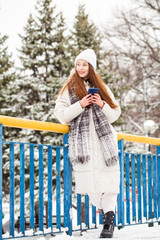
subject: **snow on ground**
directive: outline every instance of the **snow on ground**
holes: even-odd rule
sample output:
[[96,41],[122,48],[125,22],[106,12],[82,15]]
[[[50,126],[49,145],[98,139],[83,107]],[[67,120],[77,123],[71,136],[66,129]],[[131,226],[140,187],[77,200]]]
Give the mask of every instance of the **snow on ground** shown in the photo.
[[[122,240],[127,239],[138,240],[142,239],[143,240],[156,240],[160,239],[160,225],[157,224],[159,223],[154,223],[154,226],[149,228],[147,224],[141,224],[137,225],[127,226],[122,229],[118,230],[119,229],[115,228],[113,239]],[[55,236],[47,235],[49,236],[41,236],[29,237],[17,238],[16,240],[41,240],[86,240],[91,239],[89,240],[99,239],[99,237],[102,227],[102,225],[100,225],[98,229],[94,230],[87,230],[86,232],[82,232],[82,234],[81,236],[79,231],[73,233],[73,236],[69,236],[65,233],[58,234]]]
[[[158,225],[158,222],[155,222],[153,227],[148,227],[148,224],[145,224],[129,225],[119,230],[116,226],[115,229],[113,239],[122,240],[128,239],[135,240],[160,240],[160,225]],[[98,229],[83,231],[82,233],[79,231],[75,231],[72,236],[68,236],[65,232],[61,233],[58,233],[53,236],[49,234],[45,236],[41,235],[32,237],[33,233],[33,230],[26,230],[25,234],[27,235],[21,238],[21,233],[19,233],[15,232],[15,236],[18,237],[13,239],[18,240],[82,240],[92,240],[99,239],[100,233],[102,229],[103,225],[99,225]],[[9,208],[7,204],[4,204],[3,207],[5,214],[5,216],[3,220],[3,226],[5,233],[2,239],[9,238]],[[73,225],[73,229],[77,229],[76,226],[77,226],[75,220],[76,218],[75,212],[73,212],[73,217],[72,221]],[[52,231],[49,229],[45,229],[45,233]],[[63,231],[68,230],[62,228]],[[156,221],[156,218],[152,220]],[[99,222],[97,218],[97,223]],[[85,228],[85,225],[82,227]],[[43,232],[39,232],[39,234],[41,233]],[[92,224],[91,227],[93,227]],[[29,237],[27,237],[28,234]]]

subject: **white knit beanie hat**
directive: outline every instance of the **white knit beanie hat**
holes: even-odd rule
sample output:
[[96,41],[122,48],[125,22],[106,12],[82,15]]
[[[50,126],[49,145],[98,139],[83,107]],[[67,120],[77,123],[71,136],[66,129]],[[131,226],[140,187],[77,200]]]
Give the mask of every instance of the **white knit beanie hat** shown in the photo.
[[84,60],[85,60],[91,64],[95,71],[96,69],[96,56],[94,50],[90,49],[87,49],[83,51],[76,57],[75,62],[75,67],[77,62],[77,61],[81,59]]

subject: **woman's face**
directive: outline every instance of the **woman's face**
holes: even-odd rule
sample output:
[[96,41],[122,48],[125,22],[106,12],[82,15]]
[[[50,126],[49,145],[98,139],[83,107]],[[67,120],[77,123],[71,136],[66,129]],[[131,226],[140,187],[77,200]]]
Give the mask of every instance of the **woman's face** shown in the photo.
[[87,76],[89,72],[89,63],[86,61],[81,59],[77,61],[76,65],[76,69],[80,77],[83,78],[87,77]]

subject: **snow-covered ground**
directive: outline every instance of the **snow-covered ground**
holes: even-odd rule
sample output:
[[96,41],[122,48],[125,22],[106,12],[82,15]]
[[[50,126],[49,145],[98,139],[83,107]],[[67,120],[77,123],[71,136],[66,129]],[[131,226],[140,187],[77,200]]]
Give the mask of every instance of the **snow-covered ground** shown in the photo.
[[[153,227],[148,227],[148,225],[146,224],[141,224],[137,225],[127,226],[122,229],[118,230],[119,229],[115,228],[113,239],[123,240],[126,239],[139,240],[137,239],[148,240],[156,240],[160,239],[160,225],[157,224],[159,223],[155,223]],[[82,232],[82,234],[81,235],[79,231],[73,233],[73,236],[68,236],[65,232],[60,234],[58,234],[55,236],[48,235],[46,236],[42,236],[29,237],[17,238],[17,240],[42,240],[82,240],[80,239],[86,240],[90,239],[91,240],[98,239],[102,228],[101,224],[98,229],[94,230],[87,230],[86,232]]]
[[[33,230],[26,230],[25,232],[26,236],[21,238],[21,233],[17,233],[15,228],[15,236],[18,237],[13,239],[20,240],[82,240],[80,239],[85,240],[91,239],[89,240],[99,239],[100,233],[102,229],[103,225],[99,225],[97,229],[90,230],[84,231],[82,233],[79,231],[75,231],[72,236],[67,235],[65,232],[67,229],[62,229],[60,230],[65,231],[61,233],[58,233],[53,236],[52,236],[46,232],[51,232],[51,230],[49,229],[44,229],[46,234],[45,236],[42,235],[42,231],[40,235],[38,237],[38,231],[36,236],[32,237],[33,233]],[[141,224],[126,226],[125,227],[120,229],[120,231],[116,226],[115,229],[113,239],[123,240],[125,239],[140,240],[138,239],[147,240],[160,240],[160,224],[159,226],[157,222],[155,222],[153,226],[154,227],[148,227],[148,224]],[[5,211],[5,216],[3,220],[3,227],[5,231],[3,238],[9,238],[9,209],[8,204],[3,204],[3,208]],[[72,212],[72,217],[73,229],[78,229],[79,226],[77,226],[76,217],[76,210]],[[85,228],[85,224],[83,223],[82,222],[82,226],[83,230]],[[94,225],[92,223],[90,227],[92,227],[93,229]],[[99,220],[97,217],[97,222],[98,224]],[[155,221],[157,220],[156,219],[152,219]],[[89,216],[91,217],[91,212]],[[54,205],[54,209],[56,209],[55,207]]]
[[[148,227],[148,224],[141,224],[126,226],[119,230],[116,226],[115,229],[113,239],[123,240],[126,239],[139,240],[137,239],[150,240],[160,240],[160,224],[159,226],[157,222],[155,222],[153,227]],[[52,236],[46,233],[48,232],[49,234],[50,230],[51,229],[45,229],[45,231],[46,235],[44,236],[43,237],[42,232],[38,232],[42,234],[40,235],[39,236],[37,231],[37,235],[33,237],[32,238],[33,232],[33,230],[26,230],[25,235],[26,233],[26,236],[21,238],[21,233],[19,233],[15,232],[16,240],[82,240],[80,239],[85,240],[91,239],[89,240],[99,239],[100,233],[102,229],[103,225],[99,225],[97,229],[90,230],[84,231],[82,233],[79,231],[75,231],[72,236],[67,235],[65,231],[68,229],[64,229],[64,232],[55,234],[56,235]],[[4,239],[9,237],[9,231],[8,233],[9,227],[9,215],[5,213],[5,219],[3,219],[3,225],[5,232],[3,236]],[[73,228],[76,229],[74,225],[73,223]],[[8,220],[5,223],[4,220]],[[85,228],[85,225],[82,227]],[[62,230],[63,232],[63,227]]]

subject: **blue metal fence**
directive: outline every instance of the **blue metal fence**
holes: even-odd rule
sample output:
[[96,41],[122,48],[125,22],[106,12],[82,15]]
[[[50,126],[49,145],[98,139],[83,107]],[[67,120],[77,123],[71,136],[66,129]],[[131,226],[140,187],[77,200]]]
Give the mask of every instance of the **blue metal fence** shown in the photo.
[[159,147],[157,147],[157,155],[149,154],[150,155],[144,154],[133,154],[125,153],[124,156],[125,169],[124,176],[125,174],[124,184],[126,187],[124,188],[125,192],[125,206],[124,219],[126,215],[126,224],[150,223],[148,224],[152,226],[154,221],[156,222],[160,216],[159,213],[159,198],[160,184],[159,180],[160,164]]
[[[73,214],[73,206],[72,202],[75,195],[72,191],[72,168],[68,158],[68,134],[65,134],[63,140],[63,146],[56,146],[36,144],[9,142],[2,141],[2,126],[0,123],[0,239],[17,237],[18,235],[15,231],[15,224],[17,220],[17,213],[15,213],[15,146],[19,145],[20,177],[20,188],[19,224],[19,228],[23,236],[27,236],[25,231],[27,216],[29,223],[29,228],[33,230],[33,235],[36,235],[37,223],[35,217],[35,172],[37,169],[35,166],[35,148],[38,149],[39,198],[38,219],[38,229],[42,234],[47,233],[59,233],[63,230],[67,231],[70,236],[73,230],[82,230],[84,226],[82,224],[82,211],[85,210],[85,216],[84,221],[85,225],[85,229],[95,228],[102,223],[102,216],[98,212],[96,208],[90,204],[89,197],[77,194],[77,199],[76,208]],[[157,155],[148,154],[124,153],[124,141],[123,139],[118,142],[119,152],[120,174],[121,181],[120,186],[120,192],[118,196],[117,201],[115,225],[120,228],[132,224],[149,223],[158,222],[160,215],[160,146],[157,146]],[[2,150],[4,144],[8,145],[9,153],[9,160],[10,182],[9,190],[10,194],[9,209],[9,237],[2,236],[2,214],[3,208],[2,199],[2,181],[3,173]],[[29,150],[29,216],[26,215],[25,208],[26,204],[25,199],[25,169],[26,145]],[[44,150],[47,155],[47,196],[44,187]],[[53,176],[53,150],[54,150],[56,161],[55,172],[56,176]],[[53,177],[56,178],[56,187],[53,197]],[[76,229],[74,223],[74,229],[72,223],[75,212],[76,212]],[[55,214],[56,224],[53,223],[53,211]],[[82,197],[84,204],[84,209],[82,209]],[[44,208],[47,200],[47,209]],[[50,230],[46,232],[49,227]]]

